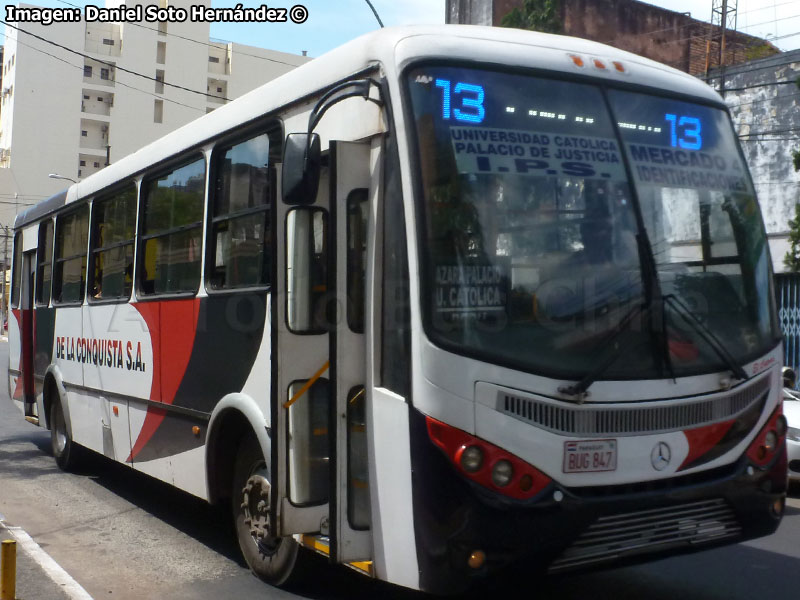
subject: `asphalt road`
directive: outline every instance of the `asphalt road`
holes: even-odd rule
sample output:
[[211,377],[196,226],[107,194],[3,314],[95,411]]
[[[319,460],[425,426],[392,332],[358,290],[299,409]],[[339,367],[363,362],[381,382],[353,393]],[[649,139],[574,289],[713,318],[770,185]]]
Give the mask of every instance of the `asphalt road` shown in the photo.
[[[26,423],[7,397],[5,379],[0,382],[0,511],[8,525],[21,527],[95,599],[132,600],[156,598],[204,600],[227,598],[279,598],[344,599],[389,598],[397,600],[422,599],[426,596],[367,579],[343,567],[330,567],[321,559],[312,579],[291,590],[277,590],[254,579],[243,564],[225,515],[201,501],[157,481],[99,457],[90,458],[79,473],[61,473],[49,453],[49,432]],[[655,600],[748,600],[755,598],[797,598],[800,588],[800,496],[796,489],[781,527],[775,535],[757,541],[634,567],[546,580],[527,579],[510,581],[501,589],[475,590],[470,597],[522,596],[563,600],[596,600],[628,598]],[[26,600],[53,600],[67,596],[20,550],[17,596]],[[5,376],[8,346],[0,342],[0,373]]]

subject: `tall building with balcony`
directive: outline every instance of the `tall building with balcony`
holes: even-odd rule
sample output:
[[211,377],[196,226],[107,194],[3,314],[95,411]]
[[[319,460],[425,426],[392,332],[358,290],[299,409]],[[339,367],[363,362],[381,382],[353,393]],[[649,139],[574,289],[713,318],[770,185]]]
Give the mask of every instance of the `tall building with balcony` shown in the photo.
[[[14,214],[64,188],[65,182],[47,178],[51,172],[79,181],[148,143],[311,59],[307,57],[209,39],[209,22],[143,22],[97,23],[83,21],[45,26],[33,23],[17,23],[19,29],[5,27],[6,42],[2,60],[2,94],[0,98],[0,226],[13,224]],[[160,0],[153,2],[106,0],[106,7],[170,3],[187,9],[191,5],[210,5],[210,0]]]

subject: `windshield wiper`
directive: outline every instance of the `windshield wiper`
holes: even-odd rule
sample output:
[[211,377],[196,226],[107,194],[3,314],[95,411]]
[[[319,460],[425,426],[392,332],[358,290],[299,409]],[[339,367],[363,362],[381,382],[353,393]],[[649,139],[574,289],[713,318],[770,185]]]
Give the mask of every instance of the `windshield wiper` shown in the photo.
[[[633,343],[629,342],[609,353],[605,360],[599,363],[576,384],[568,386],[562,386],[557,389],[559,393],[575,397],[576,401],[581,404],[588,395],[587,390],[621,355],[628,351]],[[613,332],[596,345],[601,348],[612,344],[621,334],[627,330],[629,325],[638,314],[645,316],[650,312],[652,305],[642,304],[637,304],[629,310],[616,326]],[[633,341],[639,341],[635,337]]]
[[676,311],[688,324],[692,326],[733,373],[739,379],[745,381],[749,379],[749,377],[741,365],[738,364],[719,339],[705,324],[700,321],[684,303],[674,295],[668,295],[663,298],[665,302],[671,304]]
[[[665,368],[674,380],[675,376],[670,356],[666,332],[664,311],[665,297],[662,293],[649,240],[646,232],[643,227],[636,236],[645,300],[643,304],[633,307],[619,323],[613,333],[598,346],[602,347],[611,343],[623,333],[632,319],[639,313],[648,317],[650,338],[660,373],[663,375]],[[628,343],[609,353],[605,360],[599,363],[576,384],[557,388],[560,393],[573,397],[580,405],[588,395],[587,390],[619,357],[630,349],[633,343]]]

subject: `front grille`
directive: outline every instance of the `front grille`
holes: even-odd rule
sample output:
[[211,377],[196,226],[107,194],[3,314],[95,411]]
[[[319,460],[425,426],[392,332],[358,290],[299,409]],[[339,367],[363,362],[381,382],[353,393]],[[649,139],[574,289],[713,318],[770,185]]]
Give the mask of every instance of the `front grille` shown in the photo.
[[674,547],[698,545],[736,537],[741,534],[741,527],[734,513],[724,499],[714,499],[661,508],[602,517],[596,521],[560,556],[550,565],[549,572],[556,573],[606,562],[625,557],[664,550]]
[[753,383],[738,388],[733,392],[699,400],[684,400],[676,399],[667,405],[649,406],[645,403],[631,403],[604,406],[588,405],[570,405],[566,406],[542,399],[524,398],[502,391],[498,392],[497,409],[502,412],[541,428],[558,434],[585,437],[617,436],[650,433],[661,433],[698,427],[734,418],[756,404],[769,389],[770,379],[768,375]]

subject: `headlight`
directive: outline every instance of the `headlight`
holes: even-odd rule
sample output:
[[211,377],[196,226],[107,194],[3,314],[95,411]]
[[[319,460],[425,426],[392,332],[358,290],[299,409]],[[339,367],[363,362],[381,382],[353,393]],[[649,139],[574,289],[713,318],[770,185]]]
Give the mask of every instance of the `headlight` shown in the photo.
[[504,487],[510,483],[513,475],[513,468],[510,462],[504,459],[496,462],[492,470],[492,480],[495,485],[499,487]]
[[460,461],[462,467],[466,472],[471,473],[477,472],[481,467],[483,463],[483,451],[477,446],[470,446],[463,450]]
[[787,438],[792,441],[800,442],[800,428],[788,427],[787,434]]

